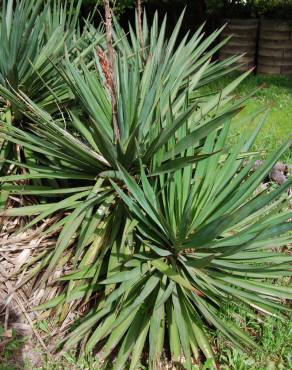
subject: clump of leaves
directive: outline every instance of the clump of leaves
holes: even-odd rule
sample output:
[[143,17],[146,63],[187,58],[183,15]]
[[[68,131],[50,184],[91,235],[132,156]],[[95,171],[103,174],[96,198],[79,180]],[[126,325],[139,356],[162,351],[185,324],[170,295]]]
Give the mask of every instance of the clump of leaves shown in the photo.
[[[0,82],[2,87],[14,92],[23,91],[33,100],[51,112],[57,109],[56,103],[61,104],[63,100],[68,99],[68,94],[62,81],[59,77],[53,64],[58,64],[64,53],[65,42],[70,52],[76,49],[81,41],[77,32],[78,17],[81,1],[72,3],[72,8],[67,12],[66,8],[59,2],[38,0],[34,2],[23,0],[18,1],[10,0],[4,0],[0,20],[1,29],[0,36],[1,44],[0,65]],[[11,113],[14,119],[21,119],[21,113],[14,106]],[[77,7],[73,15],[73,6]],[[10,103],[14,104],[8,99]]]
[[[38,309],[54,309],[61,323],[75,307],[95,302],[80,323],[66,338],[65,350],[81,341],[86,354],[97,348],[102,359],[111,363],[114,355],[113,369],[123,369],[129,359],[131,369],[136,369],[143,353],[148,353],[148,367],[156,369],[163,355],[191,370],[193,360],[199,362],[201,352],[215,365],[215,357],[208,339],[208,326],[216,328],[241,349],[259,348],[253,338],[226,315],[220,316],[223,303],[230,300],[284,320],[286,309],[282,301],[292,297],[292,289],[275,285],[265,280],[290,275],[291,256],[270,249],[291,242],[291,212],[288,208],[287,190],[291,185],[291,179],[275,190],[256,191],[277,160],[291,146],[288,140],[256,170],[252,172],[256,155],[251,149],[255,139],[266,118],[261,109],[244,118],[242,124],[258,118],[258,126],[250,137],[243,137],[235,146],[229,146],[227,140],[231,121],[243,108],[245,99],[233,99],[232,92],[249,73],[243,74],[217,93],[201,96],[200,88],[234,69],[235,57],[222,62],[210,61],[221,44],[211,47],[221,30],[203,39],[202,28],[177,44],[181,17],[169,40],[165,38],[166,18],[159,31],[157,14],[150,28],[144,15],[141,35],[138,26],[126,36],[116,21],[114,29],[115,62],[112,79],[108,55],[102,46],[94,56],[94,65],[76,65],[68,59],[58,71],[73,93],[78,104],[64,121],[54,118],[23,94],[21,99],[11,96],[13,102],[24,114],[31,132],[15,127],[4,129],[4,138],[32,153],[30,164],[18,164],[26,169],[26,174],[1,177],[3,188],[12,193],[38,196],[42,204],[3,211],[0,216],[35,216],[26,227],[31,227],[59,211],[63,216],[49,231],[61,229],[55,248],[45,251],[34,269],[28,269],[26,280],[38,274],[38,286],[44,286],[53,273],[70,260],[72,270],[58,279],[64,291]],[[13,185],[17,180],[31,180],[31,185]],[[6,91],[0,87],[1,94],[6,97]],[[117,100],[113,107],[113,91]],[[30,260],[20,271],[30,266]]]
[[[67,107],[72,104],[74,97],[69,88],[56,69],[66,56],[77,64],[81,61],[86,64],[86,56],[105,36],[98,30],[94,33],[89,33],[86,24],[80,32],[79,12],[81,4],[81,0],[70,2],[70,8],[60,1],[51,1],[38,0],[34,2],[27,0],[3,0],[0,16],[0,42],[1,46],[0,59],[0,85],[5,97],[0,99],[0,119],[7,125],[24,126],[25,122],[23,114],[14,103],[13,97],[21,92],[25,94],[42,108],[53,115],[63,114],[60,107]],[[12,163],[7,161],[17,159],[25,162],[29,157],[29,153],[24,153],[20,145],[0,139],[0,175],[12,172],[16,173],[20,170]],[[9,193],[0,189],[0,209],[5,206]]]

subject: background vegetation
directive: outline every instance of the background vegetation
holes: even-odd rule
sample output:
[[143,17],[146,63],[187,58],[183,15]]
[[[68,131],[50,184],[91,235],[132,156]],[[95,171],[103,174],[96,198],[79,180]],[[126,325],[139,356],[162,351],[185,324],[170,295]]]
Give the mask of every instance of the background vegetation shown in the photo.
[[[186,14],[185,24],[185,28],[192,28],[204,22],[208,16],[208,24],[210,21],[213,28],[220,23],[223,18],[233,17],[237,18],[246,17],[264,17],[274,19],[292,19],[292,0],[198,0],[194,1],[190,0],[143,0],[142,4],[150,15],[158,9],[161,15],[167,12],[170,20],[175,23],[175,13],[179,14],[186,6],[189,14]],[[133,19],[135,0],[118,0],[112,2],[112,6],[115,8],[115,12],[120,15],[124,15],[123,19],[125,23],[127,18]],[[102,0],[84,0],[83,5],[84,14],[88,13],[93,8],[98,5],[102,13]]]

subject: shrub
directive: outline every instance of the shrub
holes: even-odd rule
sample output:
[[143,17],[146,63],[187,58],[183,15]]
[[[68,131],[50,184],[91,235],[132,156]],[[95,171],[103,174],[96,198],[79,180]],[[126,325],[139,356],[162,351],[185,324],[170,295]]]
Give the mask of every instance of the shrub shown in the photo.
[[211,15],[215,15],[226,18],[231,17],[239,18],[244,17],[257,17],[264,16],[269,18],[278,19],[284,18],[285,19],[291,19],[292,9],[292,4],[290,0],[218,0],[206,0],[207,12]]

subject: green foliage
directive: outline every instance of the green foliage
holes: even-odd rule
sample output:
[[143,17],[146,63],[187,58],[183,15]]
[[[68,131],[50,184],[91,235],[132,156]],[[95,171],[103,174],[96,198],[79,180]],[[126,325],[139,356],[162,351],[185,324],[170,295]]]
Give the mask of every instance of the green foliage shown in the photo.
[[[291,80],[289,76],[250,75],[240,84],[236,90],[236,94],[240,97],[249,94],[253,91],[258,90],[247,103],[245,110],[239,114],[237,118],[233,120],[229,142],[236,143],[241,135],[247,131],[251,134],[256,125],[256,121],[253,121],[248,127],[241,125],[240,120],[247,113],[251,113],[256,110],[259,106],[270,106],[270,112],[266,123],[260,132],[254,145],[253,149],[262,153],[263,158],[266,158],[268,154],[276,150],[281,144],[283,137],[289,137],[291,130],[290,126],[291,124],[292,108],[290,102],[292,98],[292,91]],[[222,89],[227,84],[237,77],[238,73],[227,76],[215,82],[204,87],[199,94],[204,94],[213,93]],[[292,163],[292,150],[285,152],[281,160],[285,163]]]
[[[292,297],[292,290],[273,283],[275,279],[290,275],[291,256],[270,247],[281,247],[291,242],[292,216],[287,191],[291,185],[291,179],[278,188],[259,191],[259,187],[275,163],[290,146],[290,140],[285,141],[256,172],[252,171],[257,154],[250,151],[267,117],[266,108],[260,108],[242,118],[241,125],[256,120],[257,124],[251,135],[244,135],[232,146],[228,141],[230,123],[243,109],[248,97],[237,99],[234,93],[237,87],[250,73],[244,73],[215,92],[200,94],[203,88],[234,70],[238,57],[232,57],[222,62],[212,61],[212,57],[225,42],[214,43],[222,30],[217,30],[204,40],[201,26],[192,37],[177,40],[182,20],[182,15],[168,40],[165,36],[166,18],[159,29],[157,13],[150,26],[144,14],[141,35],[138,24],[126,34],[115,19],[113,32],[115,56],[113,83],[103,37],[95,38],[99,31],[88,25],[87,37],[95,43],[95,51],[88,61],[88,53],[77,59],[66,55],[54,70],[56,74],[74,97],[74,103],[60,107],[61,115],[53,114],[25,92],[17,94],[0,84],[1,96],[10,101],[23,116],[21,127],[3,122],[2,136],[6,141],[22,147],[26,161],[6,159],[5,163],[14,165],[15,171],[0,178],[2,191],[17,195],[37,196],[38,204],[0,211],[2,217],[27,216],[31,219],[22,232],[57,214],[59,218],[46,232],[60,232],[55,246],[41,251],[18,270],[25,275],[25,281],[37,277],[38,285],[44,288],[56,271],[66,271],[56,282],[62,289],[60,294],[39,306],[38,310],[51,309],[59,321],[63,322],[71,311],[80,306],[90,308],[62,343],[65,351],[80,342],[86,355],[98,348],[106,366],[122,370],[128,362],[130,369],[136,369],[144,354],[148,355],[147,367],[156,369],[168,354],[172,363],[182,363],[186,369],[192,369],[193,358],[199,364],[201,351],[207,359],[206,367],[215,366],[216,358],[208,337],[209,327],[213,327],[241,350],[258,348],[255,338],[240,326],[225,307],[229,300],[249,311],[255,310],[284,320],[287,309],[281,302]],[[113,94],[117,101],[116,113],[111,103]]]
[[[60,0],[50,1],[39,0],[35,2],[28,0],[15,1],[11,0],[4,0],[0,20],[0,84],[5,94],[5,98],[0,100],[0,118],[7,125],[25,125],[22,113],[13,101],[15,95],[23,93],[35,102],[41,108],[53,115],[59,115],[61,107],[70,105],[73,101],[74,97],[58,72],[57,67],[63,60],[66,52],[67,58],[78,64],[81,60],[86,62],[86,55],[104,36],[97,30],[94,36],[92,32],[89,39],[86,25],[81,33],[79,26],[79,14],[81,1],[73,1],[68,9]],[[4,140],[0,140],[0,175],[6,172],[8,167],[3,162],[4,158],[12,160],[20,157],[24,158],[23,150],[18,150],[15,145]],[[0,206],[2,210],[10,192],[0,191]]]
[[[135,6],[135,0],[120,0],[116,1],[114,0],[110,0],[110,4],[115,14],[115,16],[118,16],[122,14],[126,10]],[[95,7],[99,7],[101,11],[103,7],[103,0],[84,0],[82,4],[84,8],[89,9],[94,9]]]
[[4,326],[0,325],[0,370],[16,370],[20,368],[13,361],[16,352],[20,351],[26,340],[26,338],[17,335],[14,329],[5,332]]
[[[24,92],[32,99],[49,111],[56,110],[56,103],[61,104],[63,101],[68,99],[68,92],[64,89],[64,85],[57,74],[53,64],[58,64],[60,59],[63,55],[65,42],[67,43],[69,50],[77,47],[73,38],[73,32],[77,26],[78,18],[78,10],[81,4],[75,2],[71,5],[77,7],[77,12],[73,15],[72,10],[67,13],[59,1],[55,2],[46,2],[46,6],[42,0],[35,2],[23,0],[15,5],[15,1],[9,0],[3,3],[1,18],[1,26],[0,40],[1,44],[0,65],[0,82],[3,87],[10,91],[17,92],[20,90]],[[20,113],[13,109],[12,114],[17,120]],[[48,90],[47,84],[51,84]]]
[[62,4],[62,0],[52,1],[38,0],[34,2],[23,0],[18,1],[10,0],[3,1],[0,23],[0,41],[1,45],[0,62],[0,85],[6,89],[7,98],[5,102],[1,101],[1,118],[8,123],[15,122],[22,119],[22,115],[10,98],[10,94],[24,93],[42,108],[52,114],[59,112],[61,106],[69,103],[73,97],[68,88],[58,73],[56,68],[64,58],[66,49],[67,58],[78,64],[102,37],[97,29],[97,34],[90,37],[97,37],[95,42],[88,37],[87,26],[81,33],[79,22],[79,14],[82,0],[71,1],[69,8]]
[[291,19],[292,15],[292,4],[291,0],[254,0],[252,1],[253,13],[258,16],[262,16],[262,15],[277,19]]
[[220,336],[217,338],[218,348],[220,355],[220,363],[223,370],[241,370],[256,369],[260,370],[265,369],[290,369],[292,365],[290,349],[292,344],[292,323],[291,316],[289,322],[285,323],[278,319],[271,317],[265,318],[258,315],[253,315],[249,312],[246,312],[239,307],[235,311],[235,315],[241,327],[249,328],[250,331],[261,332],[261,338],[258,338],[262,348],[262,350],[255,353],[248,354],[231,347],[229,343],[225,339]]
[[251,11],[253,0],[205,0],[207,12],[210,15],[217,15],[224,18],[233,17],[247,17],[251,16]]
[[291,18],[292,10],[292,5],[291,0],[205,0],[207,9],[207,13],[213,15],[217,15],[221,17],[233,17],[237,18],[244,17],[254,17],[265,16],[273,18],[282,18],[287,19]]

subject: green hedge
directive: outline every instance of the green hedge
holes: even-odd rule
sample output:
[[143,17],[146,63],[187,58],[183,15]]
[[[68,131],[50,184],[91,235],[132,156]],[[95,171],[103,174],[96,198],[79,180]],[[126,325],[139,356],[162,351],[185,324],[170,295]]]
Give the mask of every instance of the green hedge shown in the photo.
[[[264,16],[270,18],[277,18],[292,19],[292,0],[201,0],[207,15],[219,17],[257,17]],[[160,9],[164,7],[168,11],[170,5],[174,6],[178,5],[185,5],[191,9],[193,6],[193,0],[142,0],[142,2],[145,6],[154,8],[159,7]],[[120,15],[129,9],[134,7],[136,0],[118,0],[116,1],[112,0],[112,5],[116,15]],[[90,12],[96,5],[102,7],[103,0],[83,0],[83,5],[84,13]]]
[[210,15],[222,16],[227,17],[257,17],[264,16],[270,18],[279,18],[292,19],[292,0],[204,0],[207,8],[207,13]]

